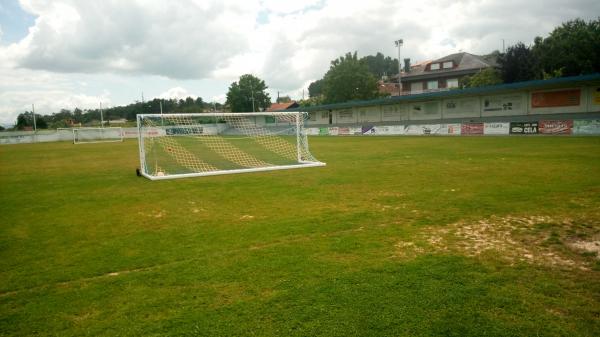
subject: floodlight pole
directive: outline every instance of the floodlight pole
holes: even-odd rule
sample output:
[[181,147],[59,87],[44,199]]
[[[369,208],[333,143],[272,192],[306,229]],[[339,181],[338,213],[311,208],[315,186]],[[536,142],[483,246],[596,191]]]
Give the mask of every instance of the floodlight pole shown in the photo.
[[399,90],[398,95],[400,96],[402,93],[401,71],[402,70],[401,59],[401,47],[403,44],[403,39],[400,39],[395,41],[395,44],[398,49],[398,63],[399,69],[398,78]]
[[251,92],[252,108],[252,112],[255,112],[255,105],[253,91],[253,87],[251,81],[250,84]]

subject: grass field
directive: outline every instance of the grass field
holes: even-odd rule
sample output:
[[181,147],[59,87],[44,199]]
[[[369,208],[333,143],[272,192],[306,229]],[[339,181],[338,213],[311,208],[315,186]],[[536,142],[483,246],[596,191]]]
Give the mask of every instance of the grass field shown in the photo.
[[391,336],[600,336],[600,264],[595,244],[600,241],[600,137],[311,137],[311,152],[328,167],[152,182],[134,175],[137,164],[137,142],[79,145],[59,143],[0,146],[0,335],[32,335],[231,336],[235,335],[314,336],[386,335]]

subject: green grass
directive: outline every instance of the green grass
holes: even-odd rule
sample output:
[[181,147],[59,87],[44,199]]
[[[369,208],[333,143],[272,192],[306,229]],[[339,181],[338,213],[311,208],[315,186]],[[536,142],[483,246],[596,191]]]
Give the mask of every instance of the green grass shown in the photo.
[[[382,336],[600,336],[600,266],[596,254],[571,248],[571,242],[600,240],[600,137],[311,137],[311,152],[328,167],[152,182],[134,175],[138,163],[136,142],[78,145],[63,143],[0,146],[0,335],[110,336],[115,335],[150,336],[316,335],[337,336],[365,335]],[[467,228],[483,228],[482,221],[493,224],[476,238],[462,233]],[[480,239],[501,238],[489,249],[477,249]]]

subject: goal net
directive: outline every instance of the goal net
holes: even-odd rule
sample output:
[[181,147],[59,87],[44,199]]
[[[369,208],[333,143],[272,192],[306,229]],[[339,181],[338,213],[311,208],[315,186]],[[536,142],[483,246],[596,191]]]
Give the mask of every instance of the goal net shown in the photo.
[[110,127],[108,128],[77,128],[73,129],[73,143],[76,144],[90,143],[111,142],[123,142],[123,133],[121,127]]
[[145,114],[137,115],[137,123],[139,135],[139,149],[141,174],[152,180],[249,172],[319,166],[326,165],[314,158],[309,150],[304,124],[307,114],[300,112],[262,112],[258,113],[212,113],[190,114]]

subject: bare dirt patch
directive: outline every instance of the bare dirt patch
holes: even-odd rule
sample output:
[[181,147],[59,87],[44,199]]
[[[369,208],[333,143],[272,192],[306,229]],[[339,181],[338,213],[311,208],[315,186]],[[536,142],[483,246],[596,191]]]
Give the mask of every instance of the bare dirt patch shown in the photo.
[[461,221],[441,227],[426,227],[413,242],[402,241],[397,243],[395,256],[406,257],[420,254],[425,251],[432,252],[457,253],[468,256],[483,256],[501,259],[511,264],[522,262],[541,265],[573,269],[589,270],[595,259],[600,258],[600,235],[600,222],[594,218],[581,219],[561,218],[546,216],[509,216],[501,217],[493,216],[489,218],[476,221]]

